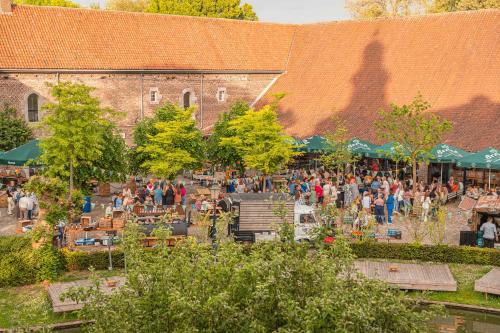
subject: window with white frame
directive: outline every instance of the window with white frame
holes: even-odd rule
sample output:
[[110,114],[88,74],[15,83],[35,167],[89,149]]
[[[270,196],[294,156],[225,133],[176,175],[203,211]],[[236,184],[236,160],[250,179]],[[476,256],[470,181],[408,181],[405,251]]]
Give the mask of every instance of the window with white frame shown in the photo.
[[225,102],[226,100],[226,88],[218,88],[217,92],[217,96],[216,96],[218,101],[221,102]]
[[151,104],[158,104],[160,101],[161,96],[160,96],[158,88],[152,88],[151,87],[150,92],[149,100]]

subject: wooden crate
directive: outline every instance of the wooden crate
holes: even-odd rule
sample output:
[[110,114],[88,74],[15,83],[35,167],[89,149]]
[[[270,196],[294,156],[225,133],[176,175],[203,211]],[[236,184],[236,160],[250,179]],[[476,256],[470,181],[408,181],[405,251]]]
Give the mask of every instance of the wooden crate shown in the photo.
[[91,223],[91,216],[83,215],[82,215],[80,219],[80,224],[82,227],[87,226],[89,226]]
[[112,221],[113,230],[114,229],[123,229],[125,225],[125,220],[121,218],[114,218]]
[[16,233],[18,234],[22,234],[23,232],[22,228],[28,226],[28,225],[32,225],[32,221],[28,220],[21,220],[17,222],[16,227]]
[[101,218],[99,221],[99,228],[102,229],[111,229],[113,225],[112,220],[111,218]]

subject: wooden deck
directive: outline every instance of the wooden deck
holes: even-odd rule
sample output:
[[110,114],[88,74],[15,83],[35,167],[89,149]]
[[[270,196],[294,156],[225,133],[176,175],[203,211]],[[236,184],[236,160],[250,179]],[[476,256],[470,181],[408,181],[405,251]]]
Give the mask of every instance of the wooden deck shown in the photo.
[[378,279],[386,282],[401,289],[414,290],[452,291],[457,291],[457,284],[447,264],[419,264],[399,263],[376,261],[360,261],[355,261],[355,267],[363,274],[367,277],[373,279]]
[[[53,311],[57,313],[77,310],[82,308],[84,304],[75,302],[69,299],[62,301],[60,296],[71,288],[75,287],[79,288],[80,287],[87,288],[91,286],[91,280],[80,280],[78,281],[51,284],[48,289],[48,293],[52,303]],[[113,280],[117,282],[116,287],[108,287],[105,282],[103,279],[100,287],[101,291],[105,293],[110,293],[117,288],[123,286],[125,282],[125,278],[121,277],[113,277],[106,280]]]
[[475,282],[474,290],[478,292],[482,292],[491,294],[500,295],[500,268],[493,268],[491,271]]

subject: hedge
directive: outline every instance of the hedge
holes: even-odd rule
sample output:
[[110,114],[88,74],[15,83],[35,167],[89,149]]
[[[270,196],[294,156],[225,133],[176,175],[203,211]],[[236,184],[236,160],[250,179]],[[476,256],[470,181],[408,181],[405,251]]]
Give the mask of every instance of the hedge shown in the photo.
[[26,237],[19,237],[9,236],[7,237],[0,237],[0,287],[24,285],[36,282],[37,275],[35,254],[32,248],[30,239]]
[[[62,249],[61,252],[65,260],[66,266],[66,270],[70,271],[81,270],[85,270],[92,267],[98,270],[107,269],[109,265],[109,256],[108,251],[82,252],[71,251],[67,249]],[[124,268],[124,253],[120,250],[112,250],[112,259],[113,267]]]
[[0,237],[0,287],[26,285],[45,280],[52,280],[58,277],[65,268],[64,259],[59,251],[49,245],[33,250],[31,239],[28,237],[8,236]]
[[[355,242],[351,243],[351,247],[355,255],[359,258],[372,258],[404,260],[416,260],[432,262],[470,264],[500,266],[500,250],[473,247],[442,245],[425,245],[402,243],[379,243],[371,241]],[[66,261],[66,266],[67,270],[85,270],[92,266],[97,269],[106,269],[108,266],[108,252],[73,252],[66,250],[61,250]],[[114,267],[124,267],[123,253],[120,249],[112,252]]]
[[426,245],[403,243],[379,243],[371,241],[363,242],[352,242],[351,247],[355,255],[359,258],[376,258],[406,260],[416,260],[432,262],[469,264],[500,266],[500,250],[492,249],[463,246],[439,245]]
[[[68,271],[85,270],[91,267],[98,269],[107,269],[109,262],[107,251],[85,252],[71,251],[67,249],[57,250],[44,249],[36,250],[32,249],[31,241],[28,237],[9,236],[0,238],[0,287],[24,285],[38,282],[45,279],[55,279],[62,269]],[[372,258],[406,260],[415,260],[446,263],[455,263],[500,266],[500,250],[460,246],[438,245],[424,245],[400,243],[378,243],[371,241],[351,243],[351,247],[355,255],[359,258]],[[124,256],[121,250],[112,250],[113,267],[124,268]]]

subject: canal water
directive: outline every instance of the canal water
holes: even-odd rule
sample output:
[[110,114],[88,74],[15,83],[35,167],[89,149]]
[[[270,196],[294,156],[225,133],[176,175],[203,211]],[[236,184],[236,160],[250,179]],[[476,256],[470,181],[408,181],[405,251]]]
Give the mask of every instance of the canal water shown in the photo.
[[[452,309],[447,309],[448,316],[437,318],[432,325],[435,333],[500,333],[500,315],[496,315],[484,313]],[[70,329],[58,330],[57,333],[79,333],[83,331],[79,328],[74,328]]]
[[500,315],[496,315],[472,311],[452,309],[447,309],[448,315],[445,317],[437,318],[433,324],[436,333],[500,333]]

